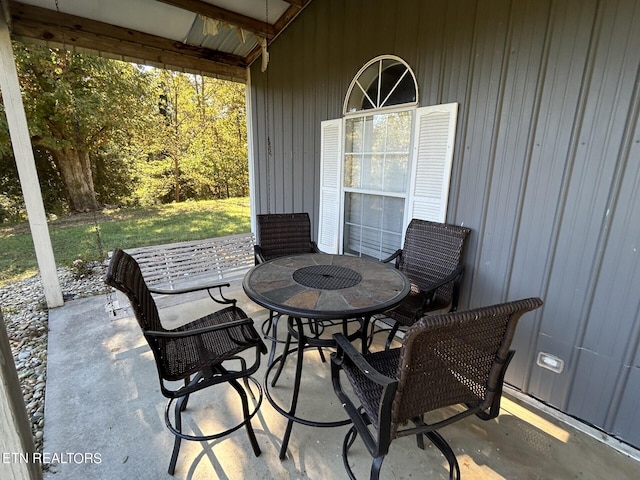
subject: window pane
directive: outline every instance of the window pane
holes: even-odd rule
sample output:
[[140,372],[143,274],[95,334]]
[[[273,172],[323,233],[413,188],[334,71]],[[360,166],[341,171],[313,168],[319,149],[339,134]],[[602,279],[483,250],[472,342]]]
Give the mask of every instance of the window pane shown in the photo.
[[409,154],[403,154],[395,155],[389,153],[386,157],[384,167],[384,184],[381,186],[383,191],[402,193],[407,191],[408,169]]
[[405,72],[407,72],[407,68],[396,60],[390,59],[382,60],[382,69],[380,81],[380,101],[379,106],[392,105],[395,103],[389,102],[389,98],[394,95],[397,90]]
[[371,257],[378,259],[382,258],[380,254],[380,249],[382,232],[379,230],[367,228],[362,227],[362,233],[360,253],[364,256]]
[[400,104],[416,102],[416,94],[415,85],[411,77],[408,73],[402,79],[397,87],[386,102],[386,105],[398,105]]
[[383,195],[362,194],[347,192],[345,196],[345,217],[343,249],[344,253],[381,259],[388,256],[400,247],[404,214],[404,198],[387,197]]
[[[347,111],[351,112],[368,109],[376,108],[378,84],[379,63],[375,62],[367,67],[361,74],[356,81],[352,89],[347,107]],[[366,91],[369,99],[365,94]]]
[[363,160],[362,185],[362,189],[377,190],[382,190],[383,186],[384,160],[384,155],[366,155]]
[[391,152],[409,152],[410,144],[411,132],[412,112],[406,111],[387,115],[387,126],[386,151]]
[[380,259],[390,256],[392,254],[401,247],[401,234],[392,234],[387,232],[383,232],[382,235],[381,254]]
[[361,155],[345,155],[344,172],[344,186],[354,188],[359,188],[361,185],[361,164],[362,160]]
[[362,194],[346,192],[345,195],[345,200],[344,213],[345,223],[347,222],[355,224],[360,224],[362,216]]
[[347,254],[358,255],[361,249],[361,227],[347,224],[346,223],[344,231],[344,239],[343,252]]
[[368,116],[364,118],[363,132],[362,147],[362,151],[367,152],[372,152],[374,147],[373,148],[374,138],[374,125],[373,116]]
[[384,201],[383,214],[382,213],[383,221],[382,228],[386,231],[395,233],[401,236],[403,229],[403,223],[405,202],[403,198],[384,197]]
[[361,118],[347,119],[345,126],[345,152],[350,153],[363,152],[363,139],[364,119],[360,117]]
[[373,128],[372,132],[373,138],[370,142],[373,152],[381,152],[386,151],[387,131],[387,115],[373,115]]
[[381,80],[381,86],[380,107],[415,102],[416,100],[415,85],[412,77],[406,67],[400,64],[396,64],[383,70]]
[[363,195],[362,225],[365,226],[379,229],[382,225],[382,216],[384,200],[384,197],[375,195]]

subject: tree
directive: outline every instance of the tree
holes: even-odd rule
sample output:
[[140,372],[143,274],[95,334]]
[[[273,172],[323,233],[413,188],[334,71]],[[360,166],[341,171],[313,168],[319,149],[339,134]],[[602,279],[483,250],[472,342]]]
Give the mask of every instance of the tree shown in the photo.
[[145,71],[131,64],[66,51],[16,43],[14,49],[19,77],[33,146],[46,152],[56,169],[64,186],[64,193],[72,212],[95,210],[98,206],[93,178],[92,161],[101,149],[114,141],[125,143],[131,138],[134,132],[147,129],[147,124],[159,116],[155,104],[151,105],[149,92],[151,78]]
[[[244,196],[248,194],[248,165],[245,100],[244,85],[207,77],[158,70],[159,105],[165,119],[163,134],[158,137],[163,144],[163,149],[156,149],[160,154],[144,168],[152,173],[146,180],[147,186],[146,191],[155,190],[156,194],[160,192],[159,177],[164,176],[164,188],[168,187],[166,180],[171,176],[172,199],[176,201],[187,199],[224,198],[231,196]],[[162,194],[167,198],[167,190]]]
[[[35,46],[16,43],[14,48],[27,117],[47,212],[60,213],[67,206],[70,211],[88,211],[102,204],[151,204],[248,195],[247,141],[244,85],[201,76],[140,67],[122,62]],[[0,218],[15,218],[22,208],[19,202],[20,183],[13,168],[3,169],[1,177]],[[14,161],[6,126],[0,129],[0,164]]]

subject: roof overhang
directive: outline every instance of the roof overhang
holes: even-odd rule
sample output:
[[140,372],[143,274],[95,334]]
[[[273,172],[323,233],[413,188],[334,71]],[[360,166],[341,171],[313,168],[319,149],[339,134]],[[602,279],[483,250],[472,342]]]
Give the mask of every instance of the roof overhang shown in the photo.
[[274,40],[311,0],[108,0],[98,1],[76,0],[1,0],[13,39],[38,43],[53,47],[63,47],[76,52],[92,53],[111,58],[168,69],[202,74],[235,81],[246,82],[247,68],[262,54],[263,48]]

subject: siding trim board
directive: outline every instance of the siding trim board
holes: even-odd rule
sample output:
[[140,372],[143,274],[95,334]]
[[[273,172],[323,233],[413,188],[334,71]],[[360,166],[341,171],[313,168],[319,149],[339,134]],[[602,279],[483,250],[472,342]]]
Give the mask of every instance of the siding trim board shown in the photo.
[[[546,306],[520,325],[513,343],[517,352],[506,379],[518,389],[640,448],[640,414],[635,409],[640,390],[640,244],[640,125],[640,6],[640,0],[456,0],[450,1],[316,0],[271,44],[268,77],[255,64],[251,68],[252,139],[255,213],[309,211],[315,239],[318,235],[320,174],[320,122],[340,116],[348,84],[363,64],[381,54],[397,55],[409,64],[416,75],[421,106],[455,102],[460,104],[449,195],[448,221],[473,229],[466,253],[467,267],[461,300],[462,308],[533,295],[543,297]],[[561,375],[536,366],[535,358],[541,350],[566,361]],[[266,155],[265,98],[269,98],[269,131],[273,155]]]

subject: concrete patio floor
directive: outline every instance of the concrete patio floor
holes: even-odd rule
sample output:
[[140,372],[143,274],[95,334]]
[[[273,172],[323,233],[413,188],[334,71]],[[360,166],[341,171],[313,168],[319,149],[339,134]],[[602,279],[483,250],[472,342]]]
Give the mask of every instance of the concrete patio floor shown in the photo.
[[[125,309],[114,317],[107,312],[105,296],[75,300],[50,312],[48,359],[45,413],[44,451],[54,462],[45,474],[47,480],[95,479],[144,479],[173,478],[166,473],[174,438],[164,426],[165,398],[161,395],[153,358],[123,297],[114,295]],[[503,401],[501,415],[495,420],[484,422],[474,417],[444,428],[441,432],[458,456],[463,479],[572,479],[591,480],[640,478],[640,464],[632,448],[623,453],[508,394]],[[206,443],[183,442],[174,479],[346,479],[341,454],[342,440],[348,427],[318,428],[294,425],[287,458],[282,462],[278,456],[285,421],[265,399],[253,423],[262,452],[260,457],[253,456],[244,428],[222,439]],[[416,447],[414,437],[395,440],[382,468],[382,478],[448,478],[447,464],[436,448],[429,446],[423,451]],[[322,364],[316,351],[310,350],[305,356],[305,371],[300,413],[308,417],[337,419],[345,417],[332,389],[328,364]],[[193,395],[187,410],[186,428],[201,432],[212,431],[237,414],[235,393],[215,387]],[[217,306],[204,294],[192,294],[182,298],[163,297],[158,299],[164,323],[177,324],[185,318],[215,310]],[[237,280],[227,294],[238,299],[241,306],[259,325],[268,313],[247,299]],[[359,478],[368,478],[370,458],[359,440],[350,451],[350,459]],[[293,362],[288,362],[280,387],[272,390],[274,395],[289,398],[286,380],[292,378]],[[266,355],[256,378],[262,383],[266,366]]]

